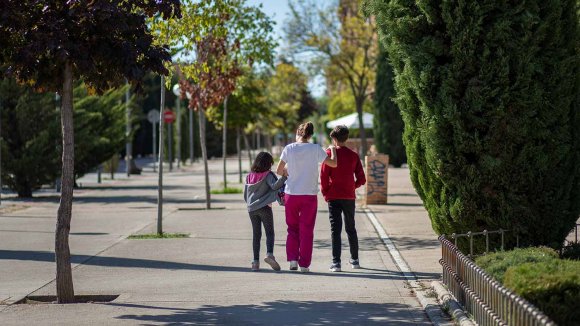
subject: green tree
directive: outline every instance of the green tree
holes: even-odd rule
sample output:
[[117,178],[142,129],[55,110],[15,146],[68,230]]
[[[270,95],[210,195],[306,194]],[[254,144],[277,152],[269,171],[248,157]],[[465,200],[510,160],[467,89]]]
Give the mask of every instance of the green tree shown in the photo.
[[[359,121],[359,125],[363,125],[363,113],[365,104],[369,98],[370,85],[374,84],[378,54],[378,50],[374,20],[363,16],[358,10],[359,0],[341,2],[344,6],[334,3],[327,7],[321,7],[312,0],[295,0],[290,2],[291,17],[285,28],[290,47],[294,53],[305,53],[314,54],[313,63],[335,80],[344,81],[352,95]],[[360,133],[363,156],[368,150],[365,129],[361,128]]]
[[394,76],[393,69],[389,62],[385,51],[381,50],[377,67],[377,71],[375,92],[374,129],[374,139],[378,151],[389,155],[389,162],[395,166],[399,167],[406,162],[406,157],[405,148],[403,144],[403,131],[404,127],[399,108],[395,102]]
[[[335,94],[330,98],[328,105],[328,119],[333,120],[356,112],[356,107],[355,100],[350,91],[345,90]],[[363,108],[363,112],[369,112],[369,113],[374,111],[374,106],[372,101],[365,101]]]
[[[192,94],[188,108],[198,110],[201,149],[204,163],[207,208],[211,208],[211,197],[207,159],[205,111],[212,106],[219,106],[235,91],[238,80],[244,68],[251,67],[255,64],[271,62],[275,44],[271,34],[273,29],[271,20],[257,7],[247,5],[245,0],[217,0],[213,1],[184,1],[182,20],[169,20],[165,22],[154,21],[153,27],[157,32],[159,42],[167,41],[176,54],[184,54],[177,66],[178,73],[182,87],[182,99],[186,93]],[[224,127],[224,149],[226,136]],[[195,56],[187,55],[194,52]]]
[[412,180],[428,211],[435,231],[439,233],[508,229],[519,236],[520,244],[560,246],[577,219],[580,211],[580,117],[578,5],[575,0],[536,0],[521,2],[510,2],[490,0],[455,2],[390,0],[366,0],[366,10],[375,15],[381,36],[394,68],[397,99],[405,124],[404,137]]
[[[18,85],[13,79],[5,78],[0,85],[0,97],[3,101],[2,118],[3,123],[2,136],[5,142],[3,149],[3,181],[8,187],[17,192],[19,197],[32,197],[33,192],[42,186],[53,182],[60,175],[59,164],[59,145],[61,138],[59,127],[58,103],[56,102],[54,93],[36,93],[29,87]],[[89,95],[84,84],[80,83],[74,90],[75,154],[74,172],[77,178],[92,170],[121,150],[125,139],[125,107],[123,101],[124,89],[106,91],[103,96]]]
[[32,197],[32,193],[43,185],[54,182],[59,175],[58,145],[60,141],[58,122],[58,113],[56,106],[54,94],[43,94],[34,92],[31,88],[19,85],[13,79],[5,78],[0,81],[0,91],[2,122],[2,182],[17,193],[19,197]]
[[293,133],[296,129],[300,121],[300,112],[302,97],[307,88],[307,77],[299,69],[289,62],[282,62],[275,66],[275,70],[266,87],[266,92],[268,100],[268,105],[270,112],[266,118],[271,126],[284,134],[284,141],[288,143],[288,135]]
[[74,174],[73,79],[83,79],[91,89],[101,92],[129,81],[137,85],[149,69],[159,73],[168,73],[162,62],[172,59],[164,47],[154,45],[145,20],[147,16],[162,15],[165,19],[179,14],[179,0],[156,1],[150,0],[132,1],[110,0],[95,0],[88,3],[76,0],[36,1],[8,0],[0,4],[0,64],[20,81],[28,83],[41,90],[58,91],[62,98],[61,116],[62,132],[62,184],[55,239],[57,299],[59,303],[74,303],[74,295],[68,238],[72,213]]
[[91,95],[84,84],[80,83],[74,90],[74,101],[75,163],[74,171],[77,178],[91,171],[123,149],[126,141],[125,131],[126,107],[124,100],[125,92],[128,86],[109,90],[99,96],[95,94]]

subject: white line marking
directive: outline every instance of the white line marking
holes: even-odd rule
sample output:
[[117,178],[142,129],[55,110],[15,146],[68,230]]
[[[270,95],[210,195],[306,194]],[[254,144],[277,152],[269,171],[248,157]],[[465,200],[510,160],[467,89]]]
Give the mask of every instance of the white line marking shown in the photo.
[[453,325],[442,317],[442,312],[440,306],[433,300],[428,298],[425,294],[424,288],[419,283],[416,276],[405,261],[398,250],[395,245],[386,232],[384,228],[370,209],[366,208],[364,210],[366,215],[377,232],[389,252],[395,263],[409,283],[422,307],[423,307],[432,323],[436,325]]

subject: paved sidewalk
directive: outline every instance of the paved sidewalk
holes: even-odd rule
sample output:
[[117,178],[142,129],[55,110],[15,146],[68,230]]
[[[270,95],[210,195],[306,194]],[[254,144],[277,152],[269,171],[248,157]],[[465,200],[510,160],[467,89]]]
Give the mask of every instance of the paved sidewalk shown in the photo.
[[[192,324],[269,325],[375,324],[398,325],[430,325],[429,320],[415,297],[406,287],[406,283],[363,212],[357,214],[357,224],[360,240],[362,269],[335,273],[328,272],[331,255],[327,205],[320,200],[316,230],[312,273],[289,272],[285,260],[285,226],[282,207],[275,206],[276,247],[275,253],[284,270],[276,272],[264,268],[258,273],[250,271],[251,249],[251,226],[240,195],[213,195],[213,206],[220,209],[204,210],[203,196],[204,192],[200,163],[194,169],[166,174],[164,231],[189,233],[191,238],[155,240],[126,240],[128,234],[154,232],[156,213],[156,174],[149,173],[129,179],[77,191],[71,233],[71,250],[73,254],[75,290],[77,294],[120,294],[114,302],[102,304],[47,305],[0,305],[0,325],[105,325],[115,324],[141,325]],[[54,294],[53,232],[57,204],[55,198],[49,197],[37,203],[17,202],[30,208],[0,215],[0,301],[11,301],[28,294]],[[405,234],[409,216],[416,216],[412,223],[416,225],[425,218],[405,182],[405,169],[390,170],[390,187],[393,203],[405,204],[372,207],[408,262],[421,278],[437,278],[438,268],[428,261],[435,261],[435,243],[425,230]],[[211,162],[213,189],[219,188],[221,160]],[[412,257],[415,252],[422,250],[425,261]],[[231,170],[235,172],[236,160],[227,162]],[[343,247],[343,258],[348,259],[348,245]],[[237,180],[237,173],[230,173],[229,182]]]
[[370,205],[369,207],[377,217],[387,233],[411,269],[419,280],[427,281],[440,279],[442,270],[439,260],[441,256],[441,249],[436,233],[432,230],[431,222],[425,209],[411,182],[408,168],[389,168],[388,205]]

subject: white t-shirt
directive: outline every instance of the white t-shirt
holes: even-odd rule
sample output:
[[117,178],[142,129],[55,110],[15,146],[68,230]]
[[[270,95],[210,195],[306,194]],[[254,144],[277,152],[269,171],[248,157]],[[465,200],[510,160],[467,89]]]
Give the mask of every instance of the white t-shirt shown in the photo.
[[322,163],[327,157],[327,153],[320,145],[311,143],[302,143],[296,142],[286,146],[282,152],[280,159],[285,162],[289,175],[286,182],[285,193],[292,195],[316,195],[318,192],[319,168],[319,163]]

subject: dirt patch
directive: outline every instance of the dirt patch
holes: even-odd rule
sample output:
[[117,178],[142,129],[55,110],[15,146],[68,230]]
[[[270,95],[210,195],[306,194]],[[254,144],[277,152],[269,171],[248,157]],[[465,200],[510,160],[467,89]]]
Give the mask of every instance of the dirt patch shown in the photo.
[[[119,295],[76,295],[74,303],[98,303],[109,302],[113,301],[119,297]],[[40,296],[28,296],[21,300],[15,303],[18,304],[57,304],[57,297],[53,295],[44,295]]]

